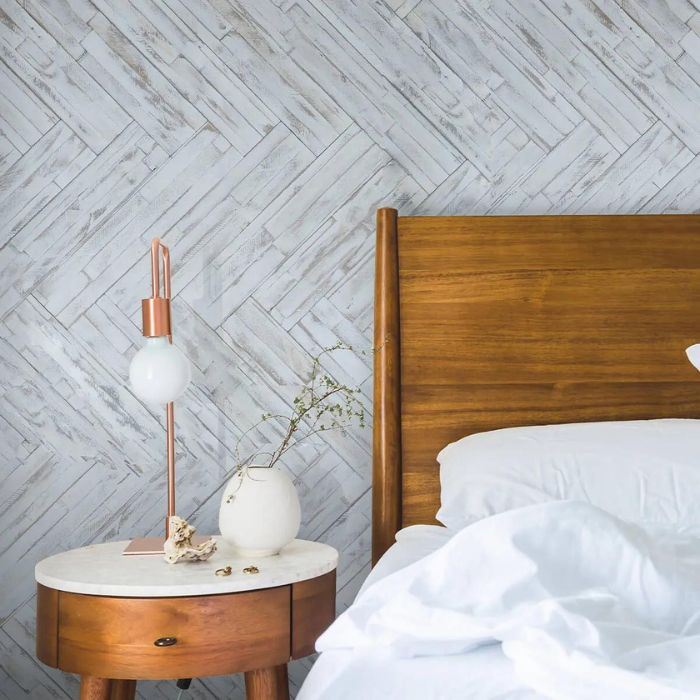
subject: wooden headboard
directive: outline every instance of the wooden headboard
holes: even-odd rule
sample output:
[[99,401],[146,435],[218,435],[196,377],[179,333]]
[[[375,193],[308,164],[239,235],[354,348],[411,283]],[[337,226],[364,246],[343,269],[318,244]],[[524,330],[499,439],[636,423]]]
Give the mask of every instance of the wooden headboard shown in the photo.
[[585,421],[663,417],[700,417],[700,377],[685,358],[684,348],[700,339],[700,215],[642,216],[415,217],[399,217],[394,208],[377,211],[373,468],[373,561],[393,543],[395,531],[410,524],[432,523],[439,504],[439,471],[435,456],[445,444],[471,433],[512,426]]

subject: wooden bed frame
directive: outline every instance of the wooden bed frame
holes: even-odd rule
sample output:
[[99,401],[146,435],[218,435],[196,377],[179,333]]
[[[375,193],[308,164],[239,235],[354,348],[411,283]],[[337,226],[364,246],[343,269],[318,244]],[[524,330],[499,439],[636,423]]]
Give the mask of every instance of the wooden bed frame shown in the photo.
[[700,376],[687,361],[683,349],[700,339],[700,215],[638,216],[400,217],[394,208],[377,211],[373,468],[373,562],[393,543],[396,530],[411,524],[432,523],[439,504],[439,472],[435,456],[445,444],[471,433],[512,426],[600,420],[700,416]]

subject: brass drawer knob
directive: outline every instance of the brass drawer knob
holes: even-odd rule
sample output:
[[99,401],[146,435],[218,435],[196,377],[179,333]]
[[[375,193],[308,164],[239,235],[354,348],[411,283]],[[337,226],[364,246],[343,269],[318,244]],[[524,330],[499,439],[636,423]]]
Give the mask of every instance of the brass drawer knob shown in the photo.
[[154,645],[158,647],[163,647],[172,646],[177,643],[177,639],[174,637],[162,637],[154,641]]

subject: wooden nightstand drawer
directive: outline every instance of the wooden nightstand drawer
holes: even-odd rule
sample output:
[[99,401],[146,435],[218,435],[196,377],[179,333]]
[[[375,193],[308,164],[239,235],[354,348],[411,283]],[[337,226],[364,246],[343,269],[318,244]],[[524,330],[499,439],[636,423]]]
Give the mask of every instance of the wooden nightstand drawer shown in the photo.
[[[218,550],[208,561],[170,566],[159,557],[122,556],[126,541],[97,544],[51,556],[36,565],[37,597],[36,653],[45,665],[81,675],[81,698],[85,700],[134,700],[137,681],[211,676],[244,672],[248,700],[288,700],[287,661],[313,652],[316,639],[334,619],[337,551],[325,544],[294,540],[277,555],[256,560],[254,573],[226,541],[217,539]],[[227,576],[216,576],[218,569],[235,562]]]
[[113,678],[146,678],[161,679],[226,674],[286,663],[290,656],[291,586],[282,586],[277,588],[209,596],[158,598],[117,598],[58,592],[58,665],[63,671]]

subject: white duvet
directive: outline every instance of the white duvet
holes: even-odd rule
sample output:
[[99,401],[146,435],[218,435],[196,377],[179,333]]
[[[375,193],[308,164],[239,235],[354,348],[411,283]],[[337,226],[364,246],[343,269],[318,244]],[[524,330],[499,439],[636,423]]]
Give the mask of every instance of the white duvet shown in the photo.
[[[655,535],[619,520],[590,505],[571,501],[548,503],[509,511],[483,520],[461,530],[435,552],[369,586],[319,640],[316,647],[328,656],[352,649],[356,660],[373,658],[456,657],[483,654],[485,645],[501,644],[503,654],[511,660],[518,682],[538,696],[576,700],[593,698],[660,699],[700,698],[700,539],[685,536]],[[315,697],[308,688],[304,698]]]

